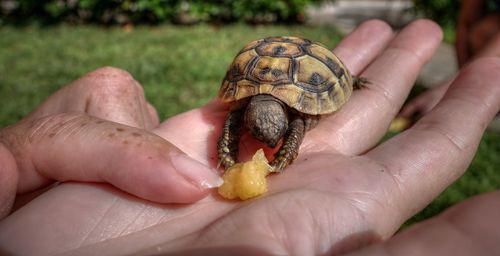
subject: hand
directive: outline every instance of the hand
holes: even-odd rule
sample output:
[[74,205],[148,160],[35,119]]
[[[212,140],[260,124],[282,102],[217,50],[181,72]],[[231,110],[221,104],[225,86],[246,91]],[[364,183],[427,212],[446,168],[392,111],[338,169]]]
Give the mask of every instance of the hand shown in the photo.
[[[394,37],[389,27],[378,21],[370,21],[362,25],[339,44],[335,51],[353,73],[367,77],[372,82],[367,88],[356,92],[341,111],[321,121],[318,127],[307,133],[298,158],[283,174],[269,176],[269,193],[254,200],[242,202],[221,200],[215,193],[192,205],[160,205],[136,199],[107,185],[67,183],[55,187],[16,212],[0,223],[0,248],[7,252],[44,255],[65,252],[72,255],[105,254],[120,255],[134,253],[141,255],[173,252],[189,254],[216,254],[227,253],[312,255],[317,254],[339,254],[391,237],[403,222],[425,206],[453,181],[462,174],[472,158],[486,125],[500,108],[500,89],[495,85],[500,77],[498,59],[483,59],[465,68],[455,81],[439,104],[410,129],[378,146],[377,144],[401,106],[423,64],[431,57],[442,37],[440,29],[432,22],[421,20],[411,24]],[[228,107],[215,101],[206,106],[181,114],[166,121],[159,126],[157,133],[180,149],[204,164],[215,164],[215,144]],[[253,154],[260,145],[245,134],[242,153],[244,157]]]
[[[128,73],[114,68],[101,68],[63,88],[50,97],[33,112],[18,123],[0,130],[0,199],[0,218],[9,213],[16,194],[25,194],[44,187],[55,181],[72,181],[107,182],[139,197],[159,202],[192,202],[206,196],[208,187],[221,184],[220,178],[208,168],[187,156],[172,144],[153,133],[159,122],[155,109],[145,100],[142,88]],[[18,203],[24,199],[17,198]],[[142,186],[136,186],[139,181]]]

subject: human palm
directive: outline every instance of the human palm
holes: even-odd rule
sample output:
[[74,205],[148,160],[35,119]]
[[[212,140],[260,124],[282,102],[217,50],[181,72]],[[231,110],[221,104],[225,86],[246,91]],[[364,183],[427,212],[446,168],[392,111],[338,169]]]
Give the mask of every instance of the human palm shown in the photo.
[[[442,102],[411,129],[377,146],[407,95],[422,65],[430,58],[440,41],[441,33],[433,23],[426,21],[416,21],[394,37],[386,25],[376,21],[365,23],[340,43],[335,51],[354,74],[360,73],[372,82],[367,88],[356,92],[341,111],[322,120],[318,126],[306,134],[298,159],[281,174],[269,175],[269,191],[261,197],[244,202],[223,200],[214,190],[207,197],[193,204],[158,204],[139,199],[105,184],[64,183],[53,188],[21,208],[0,224],[0,243],[10,251],[22,254],[47,254],[62,253],[86,255],[90,253],[122,255],[126,253],[149,254],[161,253],[210,254],[280,254],[303,255],[341,253],[390,237],[404,221],[423,207],[463,172],[469,162],[478,143],[486,120],[495,114],[495,109],[486,107],[499,104],[495,94],[467,88],[479,76],[486,76],[500,63],[487,60],[468,68],[458,78]],[[151,130],[199,162],[212,167],[216,164],[216,141],[229,107],[215,100],[203,107],[172,117]],[[263,145],[244,134],[242,139],[240,159],[246,159]],[[484,115],[471,115],[480,112]]]

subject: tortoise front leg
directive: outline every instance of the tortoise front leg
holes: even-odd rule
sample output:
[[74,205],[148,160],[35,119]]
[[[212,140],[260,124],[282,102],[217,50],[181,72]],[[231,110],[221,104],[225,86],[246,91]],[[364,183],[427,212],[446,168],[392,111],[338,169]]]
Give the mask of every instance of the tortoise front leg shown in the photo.
[[295,160],[298,154],[299,148],[301,144],[305,134],[305,125],[304,121],[301,116],[296,116],[295,119],[290,122],[289,127],[284,137],[283,142],[278,152],[274,154],[274,158],[270,163],[273,168],[273,172],[281,172],[290,164]]
[[239,141],[241,133],[241,129],[243,124],[244,111],[246,108],[240,107],[230,111],[225,121],[220,138],[219,137],[217,145],[218,155],[218,163],[217,167],[223,166],[225,170],[235,164],[238,155],[239,149]]

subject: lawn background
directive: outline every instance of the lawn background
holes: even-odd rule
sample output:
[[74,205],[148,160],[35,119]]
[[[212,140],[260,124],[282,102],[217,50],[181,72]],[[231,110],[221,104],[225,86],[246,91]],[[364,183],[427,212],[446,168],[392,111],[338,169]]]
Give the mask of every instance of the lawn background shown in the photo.
[[[237,24],[228,26],[199,25],[186,27],[172,26],[152,26],[136,27],[130,31],[118,27],[78,26],[63,25],[50,27],[27,26],[23,27],[0,26],[0,127],[14,123],[28,113],[45,98],[59,88],[90,71],[102,66],[114,66],[127,70],[143,85],[147,98],[157,109],[162,120],[176,114],[204,104],[215,96],[227,67],[244,43],[262,37],[276,35],[292,35],[304,37],[321,42],[332,48],[340,39],[340,34],[331,27],[285,26],[250,26]],[[450,187],[428,207],[410,221],[409,223],[437,214],[445,208],[475,194],[500,188],[500,175],[498,171],[500,164],[500,134],[488,131],[483,137],[476,156],[467,173]]]

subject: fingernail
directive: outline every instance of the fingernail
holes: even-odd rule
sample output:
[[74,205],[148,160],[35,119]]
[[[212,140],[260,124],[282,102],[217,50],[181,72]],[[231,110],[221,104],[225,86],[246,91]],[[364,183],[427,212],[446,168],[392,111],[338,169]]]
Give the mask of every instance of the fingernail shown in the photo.
[[170,157],[172,164],[177,171],[189,181],[194,184],[202,188],[208,189],[217,187],[222,186],[223,180],[215,171],[208,167],[195,160],[184,154],[172,154]]

